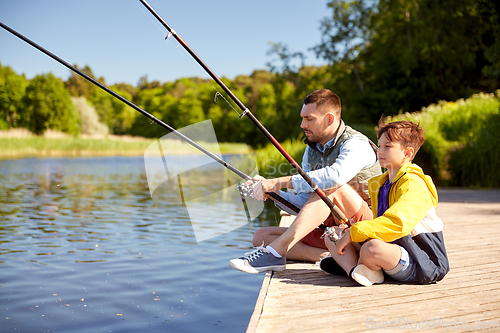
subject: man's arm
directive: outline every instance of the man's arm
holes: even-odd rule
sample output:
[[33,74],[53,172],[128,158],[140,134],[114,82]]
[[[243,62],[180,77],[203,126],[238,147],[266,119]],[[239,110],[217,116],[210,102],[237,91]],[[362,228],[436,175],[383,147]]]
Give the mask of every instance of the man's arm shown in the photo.
[[[341,146],[339,155],[333,165],[324,167],[318,170],[306,172],[322,190],[338,187],[344,185],[360,172],[364,168],[373,165],[376,161],[376,155],[366,137],[359,135],[355,135],[350,138]],[[291,177],[292,185],[296,192],[312,192],[312,188],[307,183],[300,175],[295,175]]]
[[[260,176],[257,176],[253,178],[260,181],[260,186],[258,182],[253,188],[255,198],[259,200],[265,200],[269,197],[264,192],[274,192],[278,193],[280,189],[293,189],[292,176],[287,176],[270,179],[266,179]],[[309,172],[308,155],[308,151],[309,147],[306,147],[302,160],[302,168],[305,172]]]

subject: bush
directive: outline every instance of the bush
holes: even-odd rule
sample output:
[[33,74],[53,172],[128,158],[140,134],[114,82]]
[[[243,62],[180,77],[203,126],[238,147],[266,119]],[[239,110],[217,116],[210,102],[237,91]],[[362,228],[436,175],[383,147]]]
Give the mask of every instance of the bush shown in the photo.
[[415,163],[419,164],[427,174],[431,176],[437,185],[500,187],[500,174],[497,169],[500,164],[500,157],[495,145],[500,142],[500,101],[496,95],[480,93],[466,100],[461,99],[456,102],[443,102],[423,108],[421,112],[400,114],[394,117],[388,117],[388,121],[407,120],[419,122],[426,131],[425,135],[426,140],[415,159]]
[[[425,141],[415,158],[414,162],[423,168],[424,172],[432,177],[437,185],[446,186],[500,187],[500,173],[497,169],[500,165],[500,153],[498,149],[500,143],[500,90],[497,95],[480,93],[466,100],[461,100],[454,102],[439,102],[414,113],[407,113],[385,118],[386,122],[406,120],[421,124],[425,131]],[[256,151],[253,157],[257,162],[260,174],[268,179],[297,173],[273,145],[269,144],[264,148]],[[284,141],[283,147],[299,164],[306,146],[300,139]],[[376,142],[376,128],[368,126],[354,126],[353,127],[369,137],[372,141]]]
[[500,113],[496,113],[484,118],[484,127],[474,136],[472,140],[465,145],[451,151],[449,164],[451,177],[450,181],[450,185],[474,187],[500,187],[500,173],[498,169],[500,165],[500,153],[498,149],[500,145]]
[[71,99],[74,105],[78,111],[79,116],[80,132],[81,134],[96,135],[104,136],[108,134],[108,128],[106,125],[99,122],[99,118],[96,111],[94,107],[88,103],[85,97],[72,97]]

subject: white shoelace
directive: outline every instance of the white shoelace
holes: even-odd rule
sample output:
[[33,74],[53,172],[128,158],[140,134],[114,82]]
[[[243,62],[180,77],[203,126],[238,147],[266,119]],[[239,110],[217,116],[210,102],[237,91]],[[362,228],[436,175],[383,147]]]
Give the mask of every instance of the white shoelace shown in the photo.
[[253,251],[245,253],[244,258],[250,262],[257,259],[264,253],[270,253],[270,251],[264,247],[264,243],[260,246],[255,248]]

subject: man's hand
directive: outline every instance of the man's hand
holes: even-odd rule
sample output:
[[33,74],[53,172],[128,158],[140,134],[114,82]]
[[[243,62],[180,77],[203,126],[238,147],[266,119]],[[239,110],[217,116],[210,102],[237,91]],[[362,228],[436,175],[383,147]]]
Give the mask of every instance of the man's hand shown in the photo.
[[288,183],[292,183],[290,182],[291,177],[283,177],[271,179],[266,179],[263,177],[258,175],[254,177],[254,181],[255,180],[259,181],[253,185],[253,191],[255,199],[260,200],[265,200],[269,197],[265,192],[273,192],[278,193],[281,188],[288,187]]
[[342,238],[339,239],[336,244],[336,253],[339,255],[343,255],[346,253],[347,249],[346,250],[347,246],[351,243],[350,229],[347,229],[344,233],[342,237]]

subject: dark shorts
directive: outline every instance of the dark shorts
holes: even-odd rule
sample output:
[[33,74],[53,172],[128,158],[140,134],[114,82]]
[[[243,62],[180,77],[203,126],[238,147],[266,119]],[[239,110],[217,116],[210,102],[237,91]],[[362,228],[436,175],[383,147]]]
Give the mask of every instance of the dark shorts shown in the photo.
[[[321,237],[324,231],[320,228],[316,228],[301,240],[304,244],[314,247],[321,248],[327,250],[327,248],[324,241]],[[351,219],[355,222],[373,219],[373,214],[371,209],[364,200],[360,209]],[[334,225],[334,219],[332,215],[331,215],[325,220],[324,224],[329,227]]]
[[390,270],[384,270],[385,273],[392,278],[397,281],[404,282],[415,282],[417,274],[417,268],[415,263],[411,256],[410,257],[406,249],[398,245],[401,251],[401,257],[399,262],[396,267]]

